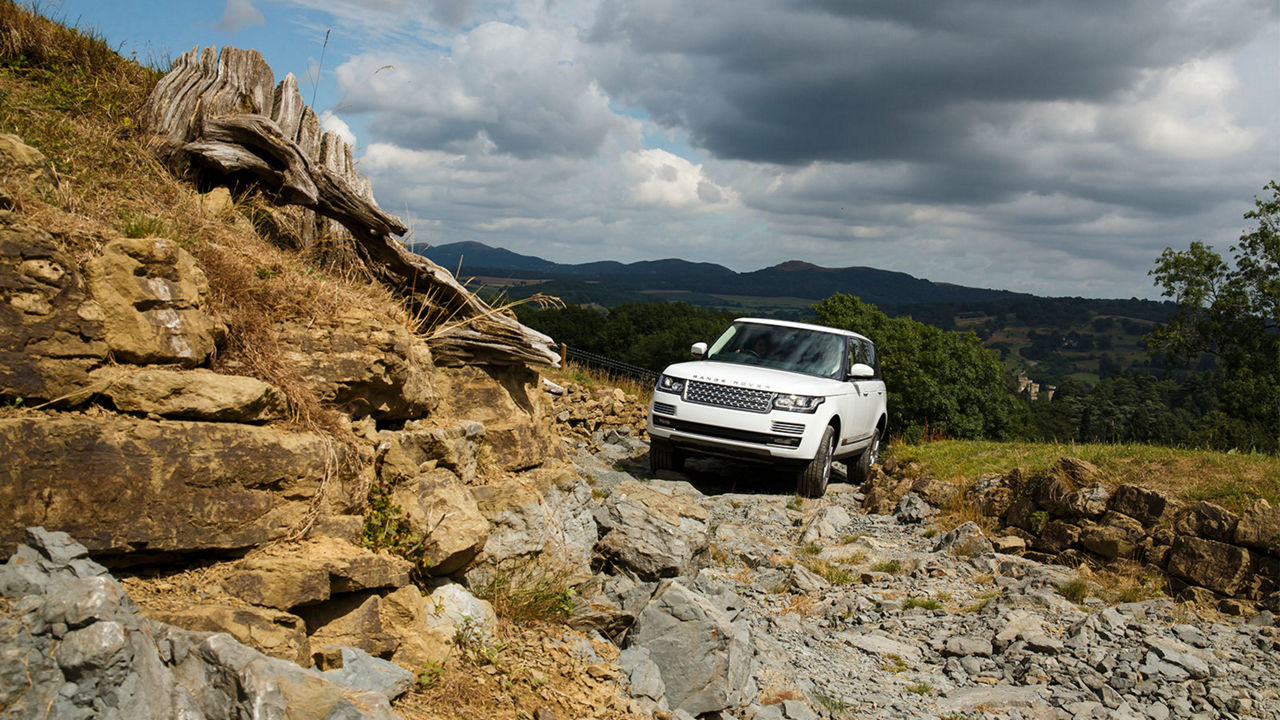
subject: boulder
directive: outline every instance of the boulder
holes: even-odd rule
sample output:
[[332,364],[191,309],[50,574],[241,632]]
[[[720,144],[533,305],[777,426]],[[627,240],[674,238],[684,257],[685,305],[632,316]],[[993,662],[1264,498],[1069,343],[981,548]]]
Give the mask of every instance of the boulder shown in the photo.
[[485,545],[488,539],[489,523],[481,513],[469,489],[449,470],[437,469],[397,486],[392,493],[392,502],[403,510],[412,531],[427,539],[422,561],[427,572],[434,575],[449,575],[466,569]]
[[23,185],[49,188],[57,185],[57,177],[53,167],[40,151],[24,142],[19,136],[5,133],[0,135],[0,178],[15,180]]
[[646,580],[695,574],[705,563],[709,547],[708,514],[700,505],[689,498],[679,494],[670,495],[635,481],[628,481],[619,485],[604,503],[604,510],[597,519],[605,531],[596,548],[606,559]]
[[1079,539],[1081,546],[1093,553],[1107,560],[1112,560],[1118,557],[1134,557],[1135,545],[1132,541],[1130,533],[1123,528],[1112,525],[1091,524],[1081,532]]
[[625,576],[602,576],[600,583],[587,586],[574,595],[574,607],[570,620],[570,626],[583,630],[597,630],[617,644],[632,624],[637,614],[643,610],[657,588],[655,583],[636,583]]
[[205,312],[209,283],[192,256],[172,241],[162,238],[124,238],[107,243],[100,255],[84,263],[89,293],[102,310],[106,342],[116,360],[135,364],[170,363],[191,367],[205,362],[226,329]]
[[298,608],[297,612],[305,621],[309,629],[312,646],[341,645],[358,648],[378,657],[390,657],[397,649],[400,640],[383,621],[383,598],[375,592],[363,592],[340,595],[320,604]]
[[558,445],[550,429],[552,425],[546,394],[541,391],[538,375],[528,368],[513,366],[507,367],[469,366],[438,369],[441,395],[446,401],[441,411],[449,416],[480,422],[486,427],[485,442],[496,470],[512,472],[540,465],[547,457],[559,457]]
[[883,515],[891,514],[902,496],[910,490],[912,481],[904,478],[897,478],[884,474],[878,474],[866,484],[866,496],[863,501],[863,507],[868,513]]
[[1108,505],[1110,509],[1137,519],[1145,527],[1150,527],[1162,517],[1169,503],[1167,498],[1161,492],[1132,485],[1121,485],[1112,495]]
[[379,605],[381,628],[398,641],[390,660],[415,671],[431,663],[442,663],[449,658],[455,647],[454,640],[458,632],[452,625],[440,622],[417,587],[406,586],[382,597]]
[[117,410],[178,419],[257,423],[285,419],[287,412],[284,394],[278,388],[255,378],[215,373],[205,369],[177,370],[159,367],[137,367],[111,366],[98,369],[89,374],[97,394],[109,399]]
[[1067,497],[1065,503],[1067,513],[1071,516],[1078,518],[1097,518],[1105,512],[1111,495],[1110,491],[1103,485],[1092,485],[1071,492]]
[[806,525],[800,537],[800,544],[806,544],[813,543],[826,544],[835,542],[840,538],[843,531],[852,521],[847,511],[839,505],[824,505],[815,512]]
[[238,642],[230,634],[188,631],[140,616],[135,605],[103,567],[86,565],[87,550],[61,533],[47,533],[37,529],[25,534],[31,545],[21,545],[0,572],[0,591],[19,601],[0,605],[0,690],[6,717],[110,717],[139,719],[261,717],[394,719],[386,696],[368,697],[359,690],[343,687],[292,661],[269,657]]
[[660,670],[668,706],[696,716],[742,705],[756,696],[754,673],[756,663],[749,631],[745,622],[737,620],[737,609],[742,603],[727,592],[709,595],[677,580],[662,587],[639,614],[627,640],[628,648],[644,647],[652,661]]
[[913,491],[905,494],[899,501],[894,511],[894,516],[900,524],[918,524],[939,512]]
[[912,491],[930,505],[936,508],[945,508],[951,506],[960,492],[959,488],[953,484],[937,480],[931,476],[925,476],[914,481],[911,487]]
[[1037,505],[1047,511],[1054,517],[1064,517],[1070,515],[1070,507],[1068,501],[1071,495],[1076,492],[1076,487],[1068,480],[1055,475],[1046,478],[1035,488],[1034,499]]
[[1009,526],[1033,533],[1037,533],[1043,529],[1043,523],[1047,521],[1047,512],[1040,510],[1033,498],[1023,495],[1014,498],[1005,512],[1004,522]]
[[1248,582],[1253,567],[1248,550],[1236,546],[1192,536],[1179,535],[1174,542],[1167,561],[1167,572],[1173,576],[1226,595],[1236,595]]
[[87,373],[107,357],[109,349],[104,339],[102,308],[87,298],[73,260],[59,250],[56,241],[44,230],[11,223],[9,213],[0,212],[0,395],[22,398],[26,401],[47,400],[69,396],[72,403],[88,399],[87,389],[92,385]]
[[1173,529],[1178,533],[1197,536],[1230,544],[1234,540],[1239,518],[1236,514],[1218,505],[1203,500],[1193,505],[1180,515],[1174,523]]
[[328,663],[331,667],[322,671],[321,675],[327,680],[347,689],[377,693],[389,701],[396,699],[414,686],[416,678],[413,673],[393,663],[374,657],[359,649],[339,646],[329,646],[323,650],[332,655],[336,650],[337,659]]
[[1235,531],[1234,544],[1270,551],[1274,554],[1280,555],[1280,507],[1272,507],[1265,499],[1258,499],[1241,514]]
[[975,506],[986,516],[998,516],[1003,514],[1013,500],[1014,495],[1012,487],[1008,478],[1001,476],[989,476],[980,478],[967,488],[964,494],[966,502]]
[[311,650],[303,620],[295,615],[268,609],[213,604],[192,606],[178,611],[144,611],[147,616],[154,620],[188,630],[204,632],[221,632],[229,634],[238,641],[267,655],[296,663],[303,667],[311,667]]
[[316,391],[324,401],[339,406],[354,418],[369,416],[382,420],[411,419],[429,415],[439,403],[430,352],[425,342],[391,319],[357,308],[347,308],[334,315],[315,319],[305,323],[280,323],[276,327],[287,360]]
[[948,552],[954,554],[972,557],[994,552],[994,547],[975,522],[970,521],[964,523],[940,537],[933,547],[931,552]]
[[598,537],[596,521],[592,512],[592,490],[569,465],[551,464],[521,474],[502,483],[471,488],[480,513],[489,521],[489,534],[483,550],[488,564],[499,565],[518,559],[539,556],[558,567],[583,568],[589,565],[592,551]]
[[1072,484],[1077,485],[1096,484],[1101,477],[1101,471],[1094,464],[1079,458],[1065,456],[1058,459],[1054,466],[1059,475]]
[[485,435],[485,425],[474,421],[465,421],[460,424],[434,428],[423,421],[408,421],[401,431],[382,431],[378,433],[377,461],[379,477],[386,482],[415,477],[438,467],[449,469],[466,483],[475,480],[478,467],[478,452]]
[[327,600],[330,596],[329,572],[319,563],[302,557],[267,557],[259,556],[240,560],[222,581],[222,587],[228,594],[255,605],[286,610]]
[[340,466],[340,449],[318,435],[248,425],[73,415],[28,415],[0,419],[0,446],[5,448],[6,462],[0,464],[0,553],[11,552],[21,527],[34,524],[72,532],[98,556],[115,557],[137,552],[156,553],[247,548],[283,537],[301,522],[333,466]]
[[[769,557],[778,552],[777,544],[746,526],[735,523],[719,523],[712,532],[712,554],[718,553],[723,557],[741,562],[749,567],[759,567],[765,564]],[[802,543],[815,542],[802,536]]]
[[1059,553],[1073,546],[1080,539],[1081,529],[1074,524],[1061,520],[1054,520],[1047,523],[1039,536],[1033,544],[1033,548],[1037,551],[1054,554]]
[[411,563],[402,558],[386,552],[375,552],[340,539],[329,537],[310,538],[294,550],[298,555],[321,565],[328,574],[331,594],[336,594],[368,590],[403,587],[410,583]]

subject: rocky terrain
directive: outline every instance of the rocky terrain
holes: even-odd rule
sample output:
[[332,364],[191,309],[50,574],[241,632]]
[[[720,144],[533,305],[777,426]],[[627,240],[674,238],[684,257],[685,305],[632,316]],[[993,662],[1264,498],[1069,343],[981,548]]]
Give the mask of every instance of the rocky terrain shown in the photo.
[[[802,501],[761,468],[696,462],[683,473],[648,474],[642,401],[617,389],[555,385],[548,341],[465,292],[444,270],[406,256],[339,138],[321,133],[289,77],[277,84],[256,52],[188,53],[152,104],[149,132],[114,116],[60,128],[55,149],[107,146],[110,156],[136,157],[124,192],[111,194],[93,167],[46,156],[18,135],[0,135],[0,558],[0,718],[572,718],[1053,717],[1276,717],[1278,512],[1261,500],[1239,515],[1207,503],[1184,507],[1136,486],[1115,487],[1068,458],[1053,476],[976,478],[969,488],[952,487],[907,468],[888,467],[862,488],[836,483],[824,499]],[[1115,599],[1091,571],[1124,561],[1152,577],[1156,597]],[[7,101],[29,103],[46,91],[42,74],[3,76]],[[273,206],[215,167],[225,157],[278,192]],[[147,132],[164,134],[167,167],[141,156],[155,147]],[[163,218],[124,207],[141,195]],[[148,89],[138,84],[126,104],[142,106]],[[37,22],[4,4],[9,22]],[[983,524],[951,522],[964,509]]]

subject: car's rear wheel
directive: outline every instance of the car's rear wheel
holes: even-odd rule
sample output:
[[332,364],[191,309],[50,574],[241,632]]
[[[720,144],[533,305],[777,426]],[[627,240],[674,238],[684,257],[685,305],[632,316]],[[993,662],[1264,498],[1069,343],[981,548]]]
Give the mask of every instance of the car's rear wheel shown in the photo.
[[816,498],[824,495],[830,478],[832,457],[834,453],[836,436],[834,427],[826,426],[816,456],[797,474],[797,494],[806,497]]
[[682,470],[684,463],[684,454],[669,441],[651,437],[649,458],[650,472],[655,473],[661,471]]
[[880,447],[880,433],[878,428],[873,431],[871,442],[850,467],[851,473],[850,479],[853,484],[860,485],[864,483],[869,479],[871,467],[877,460]]

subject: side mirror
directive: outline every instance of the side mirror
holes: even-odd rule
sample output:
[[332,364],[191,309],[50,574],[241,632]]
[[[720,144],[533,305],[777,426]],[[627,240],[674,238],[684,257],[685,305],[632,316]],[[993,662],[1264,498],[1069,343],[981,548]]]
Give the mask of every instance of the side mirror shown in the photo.
[[852,379],[865,379],[874,377],[874,369],[869,365],[862,363],[856,363],[851,368],[849,372],[849,377]]
[[691,354],[695,357],[700,358],[704,357],[707,351],[708,345],[704,342],[693,343],[690,349]]

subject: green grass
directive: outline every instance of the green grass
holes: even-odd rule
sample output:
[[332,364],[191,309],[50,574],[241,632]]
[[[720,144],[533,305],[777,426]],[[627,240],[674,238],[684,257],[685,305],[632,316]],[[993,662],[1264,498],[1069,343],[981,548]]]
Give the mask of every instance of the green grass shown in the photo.
[[1059,458],[1070,455],[1097,465],[1109,485],[1134,484],[1166,491],[1188,502],[1208,500],[1237,511],[1246,507],[1256,498],[1263,498],[1273,504],[1280,503],[1280,461],[1274,456],[1257,453],[1229,453],[1134,444],[1122,445],[945,440],[915,445],[895,442],[890,445],[889,454],[900,463],[916,462],[921,466],[921,474],[930,474],[943,481],[965,484],[984,476],[1001,475],[1016,467],[1031,474],[1049,471]]
[[1088,597],[1089,586],[1088,582],[1082,578],[1078,577],[1062,583],[1056,587],[1056,591],[1065,598],[1077,604],[1081,603]]
[[903,604],[903,609],[920,608],[925,609],[930,611],[939,609],[944,605],[938,599],[932,598],[914,597],[906,600]]
[[887,561],[882,561],[872,565],[871,570],[875,572],[881,572],[895,574],[901,572],[901,563],[897,560],[891,560]]

